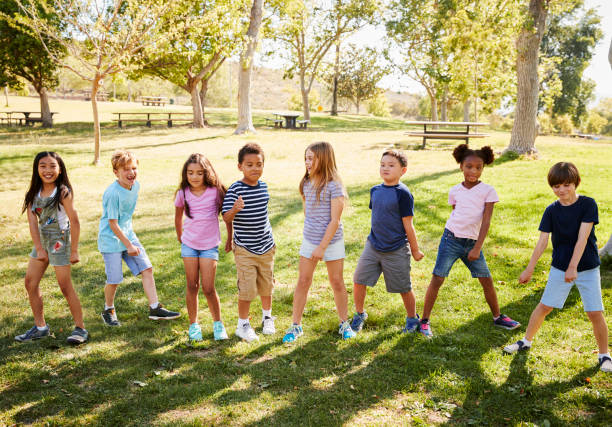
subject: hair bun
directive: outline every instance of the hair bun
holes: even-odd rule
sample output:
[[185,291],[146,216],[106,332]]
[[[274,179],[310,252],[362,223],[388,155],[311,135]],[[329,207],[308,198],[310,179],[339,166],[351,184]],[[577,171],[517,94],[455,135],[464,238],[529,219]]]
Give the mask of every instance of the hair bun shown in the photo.
[[464,159],[469,151],[471,151],[468,145],[464,143],[457,146],[453,151],[453,156],[457,162],[457,163],[461,163]]

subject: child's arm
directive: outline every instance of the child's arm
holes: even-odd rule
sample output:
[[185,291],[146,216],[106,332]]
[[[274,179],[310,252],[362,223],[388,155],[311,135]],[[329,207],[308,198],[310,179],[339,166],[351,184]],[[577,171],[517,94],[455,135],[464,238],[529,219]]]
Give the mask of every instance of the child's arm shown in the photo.
[[223,214],[223,219],[226,223],[230,223],[234,220],[235,215],[243,209],[245,205],[241,195],[239,196],[234,203],[232,208],[224,213]]
[[73,196],[71,192],[67,191],[62,194],[61,203],[65,211],[70,223],[71,249],[70,261],[72,265],[78,263],[80,259],[78,252],[78,247],[80,232],[80,224],[77,212],[74,208],[73,201]]
[[472,250],[468,254],[468,260],[473,261],[477,260],[480,256],[480,252],[484,243],[484,241],[488,233],[490,226],[491,219],[494,207],[495,202],[486,202],[485,205],[481,227],[479,233],[478,238]]
[[575,280],[577,276],[577,267],[580,260],[581,259],[585,249],[587,241],[593,227],[593,222],[582,222],[579,229],[578,238],[576,244],[574,248],[573,254],[567,269],[565,273],[565,282],[569,283]]
[[109,219],[109,227],[117,237],[125,246],[129,256],[135,256],[139,255],[139,249],[133,245],[125,235],[118,225],[118,219]]
[[182,235],[182,220],[184,208],[182,207],[175,206],[175,229],[179,243],[182,243],[181,239]]
[[316,261],[322,260],[326,249],[336,232],[340,224],[340,220],[344,205],[344,197],[336,197],[331,200],[331,218],[324,235],[318,246],[313,250],[311,258]]
[[413,216],[407,216],[402,218],[404,229],[406,233],[407,239],[409,243],[411,251],[413,257],[416,261],[420,261],[424,256],[424,255],[419,249],[416,234],[413,223]]
[[38,224],[38,219],[32,211],[31,204],[27,208],[27,215],[29,226],[30,233],[32,238],[33,244],[36,250],[37,256],[37,260],[44,262],[48,262],[48,255],[46,251],[42,246]]
[[225,247],[225,251],[230,253],[233,249],[232,240],[233,242],[233,223],[231,222],[225,222],[224,220],[226,227],[227,233],[227,237]]
[[519,278],[519,283],[525,284],[530,281],[534,271],[536,265],[539,259],[548,246],[549,236],[550,233],[545,232],[541,232],[539,239],[535,247],[528,265],[526,268],[521,274]]

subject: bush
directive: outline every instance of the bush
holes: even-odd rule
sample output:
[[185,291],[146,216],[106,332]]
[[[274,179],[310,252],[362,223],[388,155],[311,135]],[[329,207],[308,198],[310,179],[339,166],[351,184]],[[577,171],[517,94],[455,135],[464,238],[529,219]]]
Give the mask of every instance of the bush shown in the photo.
[[368,101],[368,113],[372,114],[378,117],[390,117],[390,109],[388,105],[386,97],[383,93],[379,93],[376,97]]
[[553,119],[553,124],[560,133],[565,135],[569,135],[573,133],[573,123],[571,117],[567,114],[558,116]]
[[590,111],[587,118],[586,123],[584,126],[585,132],[591,134],[600,134],[605,126],[606,126],[608,122],[606,118],[594,111]]
[[550,115],[546,113],[542,113],[538,115],[538,134],[549,134],[557,132],[553,125],[553,121]]
[[406,117],[408,114],[410,109],[409,108],[405,103],[401,102],[394,102],[391,106],[391,114],[394,116]]
[[[301,92],[292,89],[290,97],[288,101],[288,109],[296,111],[303,111],[303,104]],[[314,112],[317,111],[317,107],[319,106],[320,102],[319,96],[317,92],[312,89],[308,97],[309,103],[309,109]]]

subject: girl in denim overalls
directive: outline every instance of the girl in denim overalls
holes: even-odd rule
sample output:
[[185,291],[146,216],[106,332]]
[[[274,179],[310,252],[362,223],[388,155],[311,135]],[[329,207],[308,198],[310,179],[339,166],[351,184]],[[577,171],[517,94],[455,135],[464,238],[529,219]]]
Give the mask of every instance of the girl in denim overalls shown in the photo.
[[31,253],[25,279],[25,285],[34,317],[35,325],[25,333],[15,337],[16,341],[24,342],[46,337],[50,335],[50,329],[44,320],[42,295],[39,285],[49,263],[54,267],[60,288],[69,305],[76,327],[67,339],[67,343],[78,344],[85,342],[88,338],[88,333],[84,328],[81,304],[72,284],[71,277],[71,265],[79,262],[78,245],[80,227],[76,211],[73,206],[73,193],[64,163],[56,152],[42,152],[37,154],[34,160],[32,177],[30,187],[26,194],[22,212],[27,212],[30,232],[34,247]]

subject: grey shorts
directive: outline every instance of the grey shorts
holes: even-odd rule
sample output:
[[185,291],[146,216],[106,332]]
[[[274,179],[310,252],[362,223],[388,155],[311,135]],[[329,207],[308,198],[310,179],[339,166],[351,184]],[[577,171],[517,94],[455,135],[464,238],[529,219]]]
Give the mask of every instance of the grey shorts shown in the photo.
[[[64,230],[45,230],[47,231],[40,230],[40,234],[41,244],[47,252],[49,263],[52,266],[63,266],[70,265],[71,244],[70,229]],[[37,258],[37,252],[35,248],[33,248],[30,254],[30,258]]]
[[104,261],[106,275],[107,277],[106,284],[119,284],[123,281],[122,262],[123,260],[131,271],[133,275],[138,276],[143,271],[153,267],[144,248],[138,240],[130,242],[139,249],[140,253],[136,256],[129,256],[127,250],[122,252],[102,253]]
[[411,281],[410,277],[411,263],[411,253],[408,245],[391,252],[381,252],[374,249],[369,240],[366,240],[365,246],[357,265],[353,279],[354,283],[373,287],[377,282],[382,271],[385,282],[387,291],[391,293],[403,293],[411,291]]

